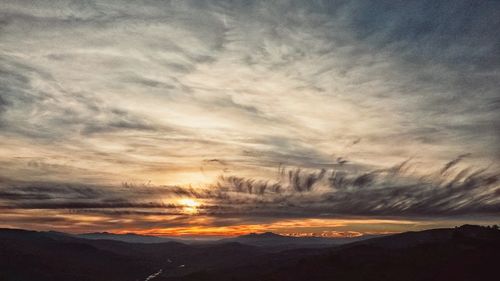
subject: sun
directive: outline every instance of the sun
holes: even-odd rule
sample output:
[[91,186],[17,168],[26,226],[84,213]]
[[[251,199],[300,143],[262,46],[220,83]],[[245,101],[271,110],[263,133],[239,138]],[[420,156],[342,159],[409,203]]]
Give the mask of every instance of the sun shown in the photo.
[[189,198],[183,198],[178,201],[181,206],[183,207],[183,211],[186,213],[190,214],[194,214],[197,213],[197,207],[201,205],[199,202],[193,199]]
[[184,199],[180,199],[179,202],[180,204],[186,207],[195,208],[199,206],[200,204],[200,203],[193,199],[187,198],[182,198]]

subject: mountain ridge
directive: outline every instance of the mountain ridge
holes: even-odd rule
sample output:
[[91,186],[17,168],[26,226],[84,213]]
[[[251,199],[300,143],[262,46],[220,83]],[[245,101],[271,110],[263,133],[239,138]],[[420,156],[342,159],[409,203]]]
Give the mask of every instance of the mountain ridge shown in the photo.
[[134,243],[102,239],[86,239],[63,233],[50,231],[35,231],[16,229],[0,229],[0,281],[25,280],[52,281],[128,281],[143,280],[155,273],[155,281],[276,281],[280,280],[297,281],[306,280],[325,281],[334,279],[347,281],[372,280],[411,280],[415,281],[440,280],[468,281],[475,280],[487,280],[497,269],[496,261],[500,260],[500,232],[497,228],[465,225],[460,227],[408,232],[369,239],[341,245],[325,245],[318,247],[314,244],[291,247],[283,245],[273,246],[271,242],[301,239],[273,234],[255,234],[239,240],[265,240],[269,244],[256,246],[233,241],[221,243],[187,244],[175,242],[155,243]]

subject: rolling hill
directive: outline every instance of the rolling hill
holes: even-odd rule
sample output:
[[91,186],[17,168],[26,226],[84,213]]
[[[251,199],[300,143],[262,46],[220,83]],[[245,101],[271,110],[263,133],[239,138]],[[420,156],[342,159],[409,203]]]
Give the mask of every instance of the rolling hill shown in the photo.
[[[500,231],[493,228],[466,225],[458,228],[429,230],[417,232],[409,232],[364,240],[336,246],[322,244],[312,239],[298,247],[295,241],[302,238],[286,237],[271,233],[253,234],[212,243],[190,245],[173,241],[158,243],[135,243],[104,239],[88,239],[57,232],[41,232],[13,229],[0,229],[0,281],[57,281],[62,280],[87,281],[134,281],[138,280],[169,281],[235,281],[330,280],[491,280],[497,273],[497,263],[500,258]],[[288,249],[291,241],[295,246]],[[278,251],[279,246],[286,249]]]

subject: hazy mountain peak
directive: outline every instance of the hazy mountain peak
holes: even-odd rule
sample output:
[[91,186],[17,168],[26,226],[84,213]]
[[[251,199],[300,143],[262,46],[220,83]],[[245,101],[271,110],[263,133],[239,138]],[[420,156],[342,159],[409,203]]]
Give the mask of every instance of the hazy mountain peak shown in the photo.
[[272,232],[265,232],[263,233],[251,233],[246,235],[238,236],[241,238],[284,238],[287,236],[283,236]]
[[77,235],[78,237],[88,239],[96,239],[115,240],[124,242],[141,243],[157,243],[170,242],[175,240],[173,239],[167,238],[154,236],[142,235],[134,233],[117,234],[113,233],[105,232],[98,232],[94,233],[86,233]]

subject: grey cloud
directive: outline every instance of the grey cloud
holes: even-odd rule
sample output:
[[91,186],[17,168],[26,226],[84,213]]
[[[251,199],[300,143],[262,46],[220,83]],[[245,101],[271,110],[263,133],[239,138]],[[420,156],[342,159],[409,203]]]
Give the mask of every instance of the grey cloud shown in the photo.
[[493,1],[484,1],[480,3],[473,3],[466,1],[408,1],[396,3],[389,1],[381,2],[366,3],[358,2],[352,6],[352,16],[349,21],[356,35],[362,40],[367,40],[378,48],[389,48],[394,49],[406,56],[408,60],[426,61],[433,60],[452,65],[454,67],[466,67],[470,69],[471,65],[485,69],[497,68],[500,60],[497,54],[500,46],[499,40],[495,40],[495,26],[500,26],[498,15],[499,5]]
[[110,110],[107,112],[108,116],[105,120],[96,120],[92,123],[88,122],[83,128],[80,132],[83,135],[90,135],[98,133],[110,133],[130,130],[143,131],[150,131],[154,132],[157,131],[170,130],[164,127],[156,126],[150,122],[141,117],[119,110]]
[[462,159],[467,157],[471,155],[469,154],[464,154],[460,155],[455,159],[447,163],[446,164],[441,171],[441,175],[442,174],[451,168],[459,163]]
[[[295,82],[294,89],[309,90],[329,98],[336,90],[323,85],[333,77],[354,77],[358,82],[387,81],[388,88],[382,88],[384,99],[361,96],[354,92],[347,94],[360,106],[367,106],[371,115],[380,118],[386,109],[378,105],[386,103],[402,116],[409,126],[394,128],[399,136],[409,143],[416,141],[434,145],[480,142],[472,136],[487,140],[477,146],[491,148],[499,136],[493,133],[495,126],[477,126],[478,121],[472,121],[473,125],[463,124],[463,115],[495,122],[498,114],[486,105],[495,104],[489,101],[498,95],[497,84],[491,78],[496,72],[474,66],[479,61],[489,61],[489,67],[495,67],[495,47],[499,43],[489,27],[499,25],[494,15],[496,4],[490,3],[468,7],[468,3],[459,1],[435,3],[428,1],[398,3],[322,2],[308,4],[291,1],[270,4],[234,2],[201,3],[153,3],[142,4],[113,2],[105,5],[97,1],[87,5],[43,3],[37,8],[15,3],[6,4],[5,13],[9,15],[9,29],[4,30],[7,39],[17,27],[30,25],[30,21],[37,21],[37,25],[31,24],[31,28],[41,31],[42,36],[34,39],[45,42],[44,33],[56,28],[62,30],[61,40],[66,50],[56,49],[45,55],[51,58],[68,58],[66,64],[73,60],[97,59],[101,68],[110,69],[106,82],[114,87],[115,81],[135,84],[139,87],[158,88],[144,95],[168,96],[171,108],[188,103],[194,107],[214,109],[265,128],[271,124],[287,130],[302,131],[306,135],[311,131],[283,116],[262,107],[270,105],[263,102],[243,102],[237,95],[256,95],[251,89],[235,89],[235,94],[227,95],[223,89],[184,79],[186,74],[199,71],[200,64],[214,65],[227,57],[232,64],[224,65],[228,70],[250,61],[250,69],[257,70],[266,68],[272,72],[283,71]],[[123,120],[112,114],[108,117],[119,120],[93,119],[94,115],[107,110],[93,111],[89,107],[81,112],[51,108],[51,103],[45,103],[42,107],[31,110],[61,112],[64,118],[54,116],[52,122],[43,125],[55,136],[54,127],[64,127],[71,132],[76,124],[84,135],[108,131],[157,129],[147,120]],[[162,74],[153,78],[129,66],[146,63],[150,66],[161,65]],[[82,37],[72,41],[63,24],[57,21],[68,21],[78,29]],[[203,94],[190,95],[201,88],[205,91],[218,91],[225,94],[206,100],[202,99]],[[298,165],[324,161],[325,153],[319,151],[313,155]],[[103,95],[83,94],[83,100],[95,100],[99,104],[107,102]],[[22,124],[12,126],[30,136],[38,134]],[[308,139],[287,135],[288,142],[307,143]],[[422,127],[432,128],[441,132],[442,137],[423,132]],[[95,48],[109,48],[115,52],[110,55],[96,53]],[[460,69],[453,68],[453,60],[468,66]],[[182,36],[168,34],[169,27],[174,27]],[[282,156],[270,162],[281,162],[288,152],[283,149]],[[74,92],[59,93],[62,97],[75,96]],[[27,97],[39,98],[46,93],[40,92]],[[91,49],[88,53],[78,53],[75,49]],[[380,130],[381,139],[391,132]],[[200,39],[183,42],[183,37]],[[377,137],[372,134],[365,136],[373,141]],[[92,37],[100,32],[109,36]],[[471,99],[480,92],[481,98]],[[279,108],[282,104],[277,103],[273,106]],[[358,77],[360,73],[369,77]]]
[[500,211],[499,182],[500,174],[471,168],[451,170],[455,160],[445,165],[448,176],[444,176],[442,171],[420,176],[411,173],[412,166],[411,162],[404,162],[389,169],[356,171],[340,169],[312,171],[308,170],[279,168],[278,173],[279,180],[271,179],[266,181],[233,176],[221,176],[217,183],[203,188],[125,184],[121,187],[79,186],[68,184],[42,183],[38,185],[17,183],[3,184],[0,195],[0,202],[4,208],[15,209],[89,209],[98,213],[100,209],[114,209],[133,213],[137,211],[156,213],[160,210],[168,214],[182,214],[182,206],[170,201],[176,198],[196,198],[204,202],[198,209],[200,215],[208,215],[217,217],[323,217],[362,216],[387,216],[408,217],[481,215],[498,215]]
[[171,90],[176,88],[175,86],[159,81],[151,79],[140,77],[132,77],[130,78],[126,78],[125,77],[124,82],[132,83],[136,83],[147,87],[162,88],[163,88]]
[[6,109],[8,105],[7,101],[0,95],[0,128],[1,128],[3,123],[2,120],[2,114]]
[[8,67],[0,71],[4,73],[1,86],[2,92],[0,107],[3,119],[3,125],[5,130],[29,137],[36,137],[62,139],[73,136],[79,132],[85,135],[131,130],[147,131],[166,130],[165,126],[158,126],[144,117],[119,109],[105,106],[99,99],[87,93],[70,93],[60,88],[58,93],[48,93],[33,87],[34,80],[42,79],[46,82],[55,82],[49,75],[6,58],[4,64]]
[[314,172],[302,172],[298,170],[291,170],[284,174],[286,179],[282,182],[272,184],[251,179],[237,178],[222,178],[221,188],[228,188],[228,192],[243,193],[244,196],[230,196],[221,202],[233,206],[239,206],[243,211],[247,207],[255,211],[254,215],[258,215],[261,211],[272,216],[288,213],[292,216],[341,216],[345,215],[382,216],[444,216],[480,214],[496,215],[500,210],[500,198],[498,194],[499,173],[486,173],[484,169],[473,170],[469,169],[459,170],[452,179],[447,179],[435,174],[423,177],[407,174],[408,164],[402,164],[388,170],[378,170],[359,173],[355,173],[338,170]]

